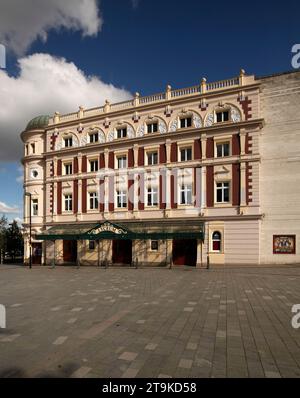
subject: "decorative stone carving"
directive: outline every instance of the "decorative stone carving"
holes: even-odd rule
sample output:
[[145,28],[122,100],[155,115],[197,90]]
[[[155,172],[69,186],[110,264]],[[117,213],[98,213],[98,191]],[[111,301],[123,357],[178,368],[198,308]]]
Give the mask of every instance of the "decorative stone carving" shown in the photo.
[[143,137],[145,133],[145,125],[143,124],[138,128],[137,132],[137,136],[139,137]]
[[87,143],[87,137],[88,136],[85,135],[81,136],[80,142],[80,146],[85,146]]
[[112,142],[114,139],[114,137],[115,135],[113,130],[111,130],[108,134],[107,138],[108,142]]
[[100,144],[105,143],[106,139],[105,141],[105,135],[103,131],[101,130],[99,130],[99,142]]
[[202,126],[202,121],[199,115],[195,114],[193,114],[193,119],[194,127],[197,128],[201,128]]
[[231,108],[231,112],[230,110],[231,118],[232,122],[237,123],[241,121],[241,117],[240,113],[236,108],[232,107]]
[[165,134],[167,132],[167,128],[166,124],[162,121],[159,121],[159,123],[158,127],[159,131],[161,134]]
[[84,128],[82,124],[80,123],[77,129],[78,133],[82,133],[84,130]]
[[214,121],[214,115],[215,114],[211,113],[207,115],[205,122],[205,127],[208,127],[213,125]]
[[177,118],[175,119],[171,122],[169,130],[170,132],[174,132],[177,131],[178,127],[178,122]]
[[135,135],[134,132],[133,128],[131,126],[127,126],[127,136],[129,139],[134,138]]

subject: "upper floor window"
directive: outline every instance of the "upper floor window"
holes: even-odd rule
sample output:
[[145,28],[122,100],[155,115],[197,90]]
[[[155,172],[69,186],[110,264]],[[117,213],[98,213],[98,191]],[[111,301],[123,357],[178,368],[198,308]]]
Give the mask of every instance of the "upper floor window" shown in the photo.
[[117,156],[117,161],[118,169],[123,169],[127,167],[127,157],[125,156],[119,156],[118,158]]
[[31,153],[34,154],[35,154],[35,143],[32,143],[31,146]]
[[155,187],[149,187],[147,190],[147,206],[157,206],[158,204],[158,189]]
[[38,214],[38,199],[32,199],[32,214],[33,216],[37,216]]
[[216,185],[216,199],[217,203],[228,203],[230,199],[229,188],[229,182],[218,182]]
[[117,136],[118,140],[120,138],[126,138],[127,136],[127,128],[125,127],[123,128],[118,128],[117,131]]
[[89,142],[92,143],[97,143],[99,139],[99,133],[97,132],[93,133],[90,133],[89,136]]
[[147,156],[148,165],[154,165],[158,164],[158,153],[156,152],[149,152],[148,151]]
[[73,206],[72,205],[72,195],[70,194],[66,194],[65,196],[64,194],[65,210],[66,211],[72,211]]
[[185,118],[180,118],[180,128],[187,128],[192,126],[192,118],[190,117],[183,117]]
[[218,231],[214,231],[212,235],[212,251],[219,252],[221,251],[221,233]]
[[229,121],[229,110],[225,110],[227,111],[220,111],[216,112],[216,119],[217,123],[224,122],[225,122]]
[[192,185],[190,184],[182,184],[180,188],[180,204],[187,205],[191,205],[192,203]]
[[192,160],[192,148],[190,147],[188,148],[182,148],[180,151],[180,160],[183,161],[188,161]]
[[72,147],[73,145],[73,141],[72,137],[68,137],[64,138],[64,146],[65,148]]
[[224,142],[226,143],[217,143],[216,145],[217,153],[217,157],[222,157],[229,156],[230,152],[230,146],[229,142]]
[[97,192],[90,192],[89,195],[89,206],[90,210],[94,210],[98,209],[99,205],[98,199],[98,195]]
[[26,144],[25,149],[25,154],[27,157],[29,153],[28,144]]
[[91,160],[89,161],[90,167],[90,172],[94,172],[98,171],[98,160]]
[[127,206],[127,192],[125,191],[118,190],[117,193],[117,207],[120,208],[126,208]]
[[68,163],[64,165],[65,171],[65,175],[71,175],[72,173],[72,163]]
[[158,130],[158,123],[156,122],[152,123],[147,124],[147,133],[156,133]]

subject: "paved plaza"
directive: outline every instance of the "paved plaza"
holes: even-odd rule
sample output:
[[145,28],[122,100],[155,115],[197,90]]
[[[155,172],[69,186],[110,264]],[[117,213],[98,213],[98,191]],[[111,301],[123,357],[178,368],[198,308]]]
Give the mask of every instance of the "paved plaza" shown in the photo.
[[58,267],[54,269],[43,267],[28,268],[13,266],[0,266],[0,304],[5,305],[7,314],[7,329],[0,329],[0,377],[269,377],[300,377],[300,329],[292,329],[292,305],[300,303],[300,267],[218,268],[209,270],[189,269],[117,269]]

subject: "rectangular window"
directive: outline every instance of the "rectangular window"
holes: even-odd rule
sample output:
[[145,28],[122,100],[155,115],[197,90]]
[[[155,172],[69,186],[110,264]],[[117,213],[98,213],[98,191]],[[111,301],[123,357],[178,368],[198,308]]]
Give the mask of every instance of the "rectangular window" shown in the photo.
[[192,185],[188,184],[189,185],[182,184],[180,188],[180,204],[187,205],[191,205],[192,203]]
[[229,150],[230,146],[228,142],[224,143],[219,143],[216,145],[217,151],[217,157],[222,157],[229,156]]
[[147,206],[157,206],[158,204],[158,189],[156,187],[152,187],[147,189]]
[[156,240],[151,240],[151,251],[158,251],[159,245],[158,241]]
[[98,132],[96,133],[91,133],[89,136],[89,141],[90,143],[94,143],[98,142],[99,136]]
[[157,122],[155,123],[151,123],[147,124],[147,133],[156,133],[158,130],[158,124]]
[[25,147],[25,154],[27,157],[29,153],[28,148],[28,143]]
[[156,152],[148,152],[147,155],[148,165],[154,165],[158,164],[158,153]]
[[95,241],[93,240],[89,240],[89,250],[95,250]]
[[65,175],[71,175],[72,173],[72,163],[69,163],[64,165],[65,171]]
[[224,122],[230,121],[229,120],[229,111],[219,111],[221,112],[217,112],[216,115],[217,123]]
[[180,121],[180,128],[187,128],[192,126],[192,118],[190,117],[186,117],[188,118],[181,118]]
[[127,128],[119,128],[121,129],[117,129],[117,136],[118,140],[120,138],[126,138],[127,134]]
[[127,192],[125,191],[117,191],[117,207],[120,208],[126,208],[127,206]]
[[38,216],[38,199],[33,199],[32,202],[32,215],[34,216]]
[[64,147],[66,148],[71,147],[73,146],[73,142],[72,137],[66,137],[68,138],[64,138]]
[[32,154],[35,154],[35,145],[33,142],[31,145],[31,150]]
[[117,161],[118,169],[125,169],[127,166],[127,157],[125,156],[119,156],[121,157],[117,157]]
[[97,210],[99,206],[98,197],[98,196],[97,192],[90,192],[89,195],[89,200],[90,210]]
[[216,184],[216,192],[217,202],[220,203],[228,203],[229,201],[230,196],[229,193],[229,182],[221,182]]
[[180,160],[183,161],[188,161],[192,160],[192,148],[184,148],[180,150]]
[[90,160],[89,165],[90,163],[90,172],[94,172],[98,171],[98,160]]
[[65,211],[72,211],[72,196],[73,195],[69,194],[64,196],[65,202]]

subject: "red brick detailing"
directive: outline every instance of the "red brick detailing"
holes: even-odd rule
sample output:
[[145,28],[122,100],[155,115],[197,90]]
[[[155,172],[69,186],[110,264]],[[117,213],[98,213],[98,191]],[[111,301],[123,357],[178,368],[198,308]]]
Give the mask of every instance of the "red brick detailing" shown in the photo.
[[99,208],[100,212],[104,212],[104,208],[105,192],[105,186],[104,181],[102,178],[99,183],[100,190],[99,195]]
[[110,152],[109,153],[108,166],[110,169],[114,169],[114,152],[112,151]]
[[248,161],[246,164],[246,201],[247,205],[252,202],[252,165],[249,165]]
[[206,184],[207,202],[207,207],[213,207],[214,205],[214,167],[212,166],[207,166],[206,179]]
[[131,211],[133,210],[134,204],[134,190],[133,186],[134,184],[134,180],[132,179],[128,179],[128,210]]
[[87,179],[83,179],[82,182],[82,213],[86,213],[87,211]]
[[138,150],[138,166],[144,166],[144,147],[140,147]]
[[160,146],[159,153],[159,163],[162,164],[166,163],[166,148],[165,144],[161,144]]
[[104,169],[105,167],[105,160],[104,153],[101,153],[99,156],[99,161],[100,169]]
[[214,142],[213,138],[209,138],[207,139],[206,148],[206,157],[209,158],[213,158],[214,156]]
[[57,183],[57,213],[58,215],[62,214],[62,182],[60,181],[58,182]]
[[194,160],[198,160],[201,159],[202,156],[201,151],[201,141],[198,139],[194,141]]
[[246,121],[247,120],[251,118],[252,118],[252,113],[251,115],[252,107],[250,105],[252,104],[252,100],[248,99],[248,96],[246,96],[242,101],[239,97],[238,100],[238,101],[241,105],[245,116]]
[[81,169],[82,173],[88,172],[87,171],[87,158],[84,154],[84,156],[82,156],[82,171]]
[[73,213],[76,214],[78,213],[78,180],[74,180],[73,183]]
[[134,167],[134,155],[133,150],[131,147],[128,151],[128,167],[130,167],[130,168]]
[[165,187],[165,174],[160,174],[159,179],[159,207],[160,209],[164,209],[166,208],[165,199],[163,197],[163,184]]
[[53,133],[50,138],[50,150],[55,150],[55,147],[56,141],[58,137],[58,133]]
[[240,204],[240,164],[233,164],[232,167],[232,205],[235,206],[239,206]]
[[246,135],[245,149],[245,153],[248,154],[252,154],[252,136],[248,135],[250,134],[248,132]]
[[175,142],[174,141],[171,145],[171,162],[177,162],[177,143]]
[[76,156],[74,159],[74,173],[77,174],[78,172],[78,159]]
[[109,207],[109,211],[112,212],[114,211],[114,202],[109,202],[109,206],[107,207]]
[[235,155],[239,156],[240,154],[240,143],[239,136],[238,134],[234,134],[233,136],[232,134],[232,155]]
[[173,209],[177,208],[177,199],[175,195],[176,195],[175,190],[175,177],[176,176],[172,175],[169,177],[171,178],[170,183],[171,187],[170,191],[171,199],[170,197],[171,201],[170,199],[171,204],[171,208]]
[[57,162],[57,176],[61,176],[62,174],[62,161],[60,158]]
[[138,193],[139,199],[138,206],[138,210],[142,211],[143,209],[144,211],[144,196],[145,198],[144,191],[144,175],[142,172],[139,176],[139,184]]

